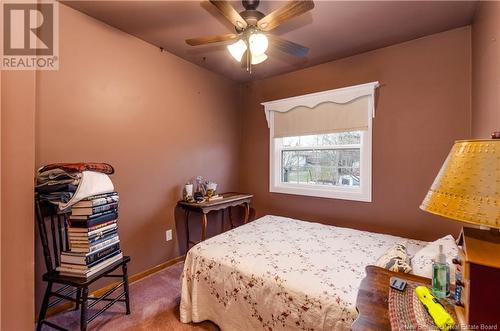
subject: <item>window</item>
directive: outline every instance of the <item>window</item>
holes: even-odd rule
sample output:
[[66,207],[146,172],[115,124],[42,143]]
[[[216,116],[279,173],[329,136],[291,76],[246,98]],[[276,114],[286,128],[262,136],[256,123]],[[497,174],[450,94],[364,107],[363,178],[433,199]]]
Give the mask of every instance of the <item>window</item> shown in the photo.
[[[335,100],[334,92],[339,90],[318,93],[323,97],[312,102],[313,107],[307,106],[308,98],[319,94],[314,94],[293,98],[294,103],[286,99],[263,104],[271,110],[266,114],[270,129],[270,191],[272,192],[371,202],[371,148],[373,101],[367,94],[357,95],[351,93],[352,98],[343,103],[329,102],[330,98]],[[275,103],[288,101],[286,107],[281,108]],[[367,93],[365,89],[359,93]],[[352,92],[354,87],[348,88]],[[372,86],[371,93],[376,85]]]
[[370,133],[362,131],[347,132],[313,135],[277,138],[272,139],[273,147],[271,170],[271,192],[284,193],[364,201],[371,201],[371,164]]
[[362,132],[352,132],[293,137],[279,138],[275,139],[276,148],[281,157],[281,163],[280,170],[282,183],[308,184],[318,185],[359,187],[360,181],[360,164],[361,138]]

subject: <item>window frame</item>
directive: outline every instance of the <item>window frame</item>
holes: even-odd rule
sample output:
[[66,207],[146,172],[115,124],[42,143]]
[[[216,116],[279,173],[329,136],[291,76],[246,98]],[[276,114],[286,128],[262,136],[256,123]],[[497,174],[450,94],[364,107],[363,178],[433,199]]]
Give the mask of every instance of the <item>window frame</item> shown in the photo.
[[[372,202],[372,124],[371,115],[368,123],[368,130],[361,132],[361,144],[322,146],[313,146],[309,147],[305,146],[297,147],[278,147],[278,140],[274,138],[274,112],[270,112],[269,116],[270,138],[270,175],[269,190],[273,193],[278,193],[336,199],[366,202]],[[283,150],[307,150],[332,149],[344,149],[360,148],[360,187],[348,187],[312,184],[282,183],[281,178],[282,161],[281,154]]]
[[[375,116],[375,98],[376,90],[380,85],[378,81],[340,88],[281,99],[261,103],[264,108],[265,115],[270,134],[269,135],[269,191],[273,193],[279,193],[337,199],[368,202],[372,202],[372,155],[373,119]],[[281,183],[281,149],[276,148],[274,136],[274,114],[277,112],[287,112],[298,106],[304,106],[312,109],[324,102],[331,102],[339,104],[344,104],[363,96],[371,96],[368,100],[368,129],[362,132],[362,140],[360,154],[360,186],[356,188],[338,186],[315,184],[303,184]],[[304,149],[318,149],[315,147],[308,147]]]

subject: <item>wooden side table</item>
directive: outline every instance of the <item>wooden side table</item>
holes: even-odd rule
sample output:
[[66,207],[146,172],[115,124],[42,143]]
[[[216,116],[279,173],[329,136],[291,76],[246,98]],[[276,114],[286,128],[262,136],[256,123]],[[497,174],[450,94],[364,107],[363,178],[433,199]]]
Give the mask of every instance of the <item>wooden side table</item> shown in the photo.
[[200,242],[206,239],[207,224],[208,222],[207,215],[209,212],[222,210],[221,227],[221,232],[223,231],[224,221],[224,211],[229,208],[229,218],[232,229],[234,226],[232,218],[231,207],[239,206],[243,206],[245,209],[244,223],[246,224],[249,218],[250,204],[253,195],[240,193],[224,193],[222,199],[202,203],[179,201],[177,205],[185,210],[185,223],[187,239],[186,242],[186,248],[189,249],[189,244],[196,244],[199,242],[194,242],[190,240],[189,228],[188,224],[190,212],[197,212],[201,214],[201,240]]
[[370,331],[391,330],[388,306],[389,286],[390,278],[394,276],[404,280],[409,280],[425,284],[431,284],[431,279],[409,274],[393,272],[383,268],[375,266],[366,266],[366,276],[361,282],[357,297],[356,306],[359,314],[352,326],[352,331]]

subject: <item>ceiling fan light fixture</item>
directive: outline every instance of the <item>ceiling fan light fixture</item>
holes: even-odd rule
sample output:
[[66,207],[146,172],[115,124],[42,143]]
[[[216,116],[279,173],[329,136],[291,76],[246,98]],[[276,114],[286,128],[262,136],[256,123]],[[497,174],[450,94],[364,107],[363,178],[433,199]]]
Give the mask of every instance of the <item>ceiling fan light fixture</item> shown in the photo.
[[265,34],[259,33],[254,33],[250,35],[249,40],[249,47],[251,52],[253,56],[257,56],[261,55],[265,53],[267,49],[269,44],[268,39]]
[[268,56],[264,53],[265,54],[256,55],[252,55],[251,63],[252,65],[256,65],[265,61],[266,59],[267,61]]
[[246,50],[247,50],[247,46],[245,42],[241,39],[237,41],[237,42],[227,46],[227,48],[232,56],[239,62],[241,62],[242,57]]
[[282,6],[266,15],[257,10],[260,0],[242,0],[244,11],[238,13],[229,0],[208,0],[235,28],[236,32],[220,35],[187,39],[186,43],[191,46],[196,46],[233,40],[238,40],[227,47],[232,57],[243,65],[240,66],[252,74],[252,66],[263,62],[267,60],[268,56],[266,52],[269,46],[271,46],[291,55],[299,57],[305,57],[309,50],[308,48],[303,46],[270,34],[269,35],[272,39],[272,45],[269,45],[268,33],[272,30],[286,22],[311,10],[315,7],[313,0],[292,0],[288,1]]

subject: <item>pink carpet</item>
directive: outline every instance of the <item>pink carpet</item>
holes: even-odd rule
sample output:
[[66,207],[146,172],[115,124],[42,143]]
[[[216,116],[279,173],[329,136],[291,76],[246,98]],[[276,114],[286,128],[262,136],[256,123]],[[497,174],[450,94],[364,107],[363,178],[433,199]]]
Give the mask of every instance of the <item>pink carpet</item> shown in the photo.
[[[205,322],[197,324],[184,324],[180,322],[179,317],[180,289],[180,277],[184,263],[178,263],[130,285],[131,311],[131,315],[124,315],[125,309],[123,302],[116,304],[88,325],[88,330],[179,330],[183,331],[204,330],[216,331],[220,329],[214,324],[210,322]],[[70,330],[79,330],[79,311],[68,311],[57,315],[48,320]],[[95,310],[92,309],[88,311],[90,317]],[[42,330],[49,330],[49,327],[44,326]]]

